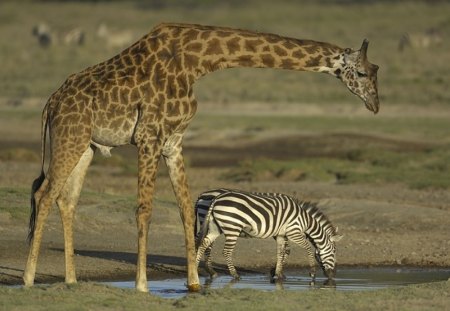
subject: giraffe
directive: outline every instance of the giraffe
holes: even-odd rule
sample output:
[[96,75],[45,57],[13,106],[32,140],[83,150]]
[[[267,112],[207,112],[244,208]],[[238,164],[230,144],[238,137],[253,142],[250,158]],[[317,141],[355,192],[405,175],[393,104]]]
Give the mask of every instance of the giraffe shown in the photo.
[[[157,26],[130,47],[110,59],[69,76],[59,89],[50,96],[43,110],[41,128],[41,146],[42,166],[40,176],[33,182],[32,189],[29,234],[30,249],[23,277],[26,288],[33,285],[44,225],[52,205],[56,202],[62,219],[65,248],[65,283],[76,283],[73,240],[73,218],[85,175],[94,153],[98,148],[103,155],[109,155],[111,148],[127,144],[136,145],[138,153],[138,206],[135,213],[138,233],[137,267],[135,287],[139,291],[148,292],[146,270],[148,234],[157,167],[160,158],[164,158],[184,227],[187,262],[187,286],[190,291],[196,291],[200,289],[196,263],[194,228],[194,211],[187,181],[182,152],[182,138],[195,113],[197,105],[192,88],[195,81],[201,77],[216,70],[238,67],[274,68],[327,73],[336,77],[346,85],[348,89],[362,99],[369,110],[377,114],[379,107],[377,84],[377,66],[367,60],[368,41],[364,40],[359,50],[345,49],[328,43],[295,39],[267,33],[262,33],[230,28],[187,24],[164,23]],[[47,128],[50,140],[50,160],[48,168],[44,174],[45,145]]]

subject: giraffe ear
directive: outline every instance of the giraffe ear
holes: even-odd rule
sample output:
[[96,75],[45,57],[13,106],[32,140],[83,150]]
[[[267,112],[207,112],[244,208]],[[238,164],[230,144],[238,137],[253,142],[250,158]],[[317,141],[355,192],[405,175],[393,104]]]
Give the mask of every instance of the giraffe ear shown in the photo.
[[349,48],[346,48],[344,51],[344,61],[346,65],[351,64],[356,62],[359,56],[359,51],[355,51]]

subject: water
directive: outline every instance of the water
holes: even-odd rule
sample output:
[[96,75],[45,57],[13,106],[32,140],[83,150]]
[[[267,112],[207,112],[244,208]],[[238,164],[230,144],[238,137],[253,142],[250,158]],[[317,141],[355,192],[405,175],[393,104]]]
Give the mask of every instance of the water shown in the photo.
[[[401,286],[412,284],[440,281],[446,280],[450,278],[450,269],[436,269],[404,268],[400,269],[392,268],[372,268],[368,269],[358,268],[340,268],[335,279],[336,284],[332,288],[341,291],[352,291],[373,290],[385,288],[393,286]],[[238,289],[243,288],[247,288],[265,291],[284,290],[306,290],[326,288],[328,289],[331,287],[323,284],[327,281],[322,277],[316,277],[315,284],[311,284],[311,279],[305,270],[289,270],[285,272],[287,279],[281,284],[276,284],[270,283],[270,279],[268,275],[258,274],[241,274],[241,281],[234,281],[230,276],[222,275],[212,280],[203,277],[199,279],[203,286],[211,289],[232,288]],[[187,295],[186,282],[186,278],[177,278],[173,279],[159,280],[149,281],[148,283],[151,293],[164,298],[180,298]],[[104,282],[106,284],[123,288],[135,288],[135,281],[125,281],[123,282]]]

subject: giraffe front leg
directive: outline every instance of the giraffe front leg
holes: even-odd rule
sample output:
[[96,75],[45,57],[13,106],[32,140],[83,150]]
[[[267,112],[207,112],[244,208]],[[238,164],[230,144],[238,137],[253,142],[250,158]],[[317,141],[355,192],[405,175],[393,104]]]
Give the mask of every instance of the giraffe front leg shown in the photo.
[[153,195],[157,169],[157,167],[161,153],[161,147],[156,141],[138,144],[138,168],[139,172],[138,185],[138,207],[136,211],[136,218],[138,234],[138,249],[137,260],[136,283],[136,290],[143,292],[148,292],[147,277],[147,255],[148,237],[149,225],[152,213]]
[[187,281],[189,291],[195,292],[201,289],[199,281],[197,263],[196,259],[195,234],[194,230],[195,224],[195,217],[194,210],[187,181],[181,147],[182,139],[182,135],[173,135],[166,143],[164,147],[163,153],[168,170],[173,189],[179,205],[181,218],[184,226],[186,251],[187,257],[187,268],[188,272]]

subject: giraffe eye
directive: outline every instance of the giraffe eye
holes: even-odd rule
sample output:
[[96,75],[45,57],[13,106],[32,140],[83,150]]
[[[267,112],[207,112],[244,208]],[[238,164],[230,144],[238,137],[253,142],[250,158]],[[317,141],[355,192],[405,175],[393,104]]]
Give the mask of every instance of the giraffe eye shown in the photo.
[[357,71],[357,74],[359,78],[363,77],[367,77],[367,74],[363,72]]

